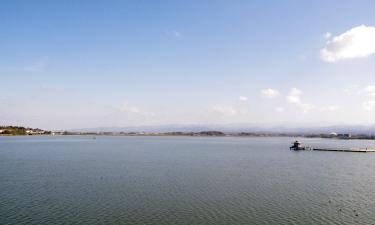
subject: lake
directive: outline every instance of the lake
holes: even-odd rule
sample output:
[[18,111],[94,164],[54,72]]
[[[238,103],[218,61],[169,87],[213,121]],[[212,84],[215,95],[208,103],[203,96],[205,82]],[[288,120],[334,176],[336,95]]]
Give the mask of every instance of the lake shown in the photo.
[[[190,137],[113,137],[99,136],[95,139],[91,136],[31,136],[27,137],[0,137],[0,224],[194,224],[359,224],[375,224],[375,153],[354,153],[303,151],[297,152],[288,150],[294,138]],[[352,140],[313,139],[299,139],[306,144],[318,147],[375,147],[375,141]]]

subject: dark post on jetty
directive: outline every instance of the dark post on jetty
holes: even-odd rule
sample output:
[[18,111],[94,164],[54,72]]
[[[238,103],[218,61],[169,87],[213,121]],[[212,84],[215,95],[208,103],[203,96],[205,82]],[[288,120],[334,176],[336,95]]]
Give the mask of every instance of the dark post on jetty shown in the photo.
[[297,140],[291,144],[293,145],[291,147],[290,145],[290,150],[299,151],[299,150],[303,150],[322,151],[331,151],[348,152],[359,152],[364,153],[371,152],[375,152],[375,148],[372,149],[368,148],[316,148],[303,146],[301,142]]

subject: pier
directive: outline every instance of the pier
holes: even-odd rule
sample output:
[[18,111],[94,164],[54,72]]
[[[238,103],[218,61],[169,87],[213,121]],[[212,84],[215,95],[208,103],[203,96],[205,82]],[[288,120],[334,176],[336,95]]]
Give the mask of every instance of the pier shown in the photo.
[[328,151],[345,152],[355,152],[364,153],[371,152],[375,152],[375,148],[316,148],[309,146],[303,146],[301,142],[297,141],[295,141],[294,143],[293,141],[291,148],[290,146],[290,150],[298,151],[302,150],[319,151]]
[[331,151],[348,152],[357,152],[364,153],[371,152],[375,152],[375,149],[361,148],[312,148],[312,150],[317,151]]

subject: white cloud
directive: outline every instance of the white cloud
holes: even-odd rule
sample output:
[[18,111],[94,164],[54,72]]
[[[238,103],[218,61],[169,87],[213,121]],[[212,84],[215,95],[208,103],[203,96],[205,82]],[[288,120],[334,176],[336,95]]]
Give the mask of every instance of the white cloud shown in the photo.
[[248,100],[248,98],[244,96],[239,96],[239,101],[240,101],[244,102]]
[[277,107],[276,106],[275,111],[280,113],[285,111],[286,110],[282,107]]
[[313,105],[307,103],[303,103],[298,105],[300,106],[300,107],[303,113],[307,113],[311,111],[314,107]]
[[130,114],[142,116],[147,117],[154,117],[155,115],[156,114],[152,112],[148,112],[140,110],[138,107],[129,105],[125,103],[118,109],[122,112],[125,113],[130,113]]
[[375,97],[375,85],[369,85],[365,87],[363,91],[363,92],[366,96]]
[[279,91],[275,89],[269,88],[261,90],[261,93],[263,97],[270,98],[274,98],[278,96],[279,96]]
[[125,103],[120,107],[120,111],[125,112],[135,113],[139,113],[140,111],[137,107],[133,106],[129,106],[129,105]]
[[307,113],[313,109],[315,107],[311,104],[307,103],[305,103],[301,101],[302,91],[296,88],[292,88],[287,97],[286,96],[287,101],[299,107],[303,113]]
[[335,105],[332,105],[328,106],[322,107],[321,106],[320,111],[325,112],[334,112],[338,110],[339,108],[339,106]]
[[296,104],[301,102],[300,97],[302,95],[302,91],[296,88],[292,88],[288,96],[287,95],[287,100],[291,103],[296,103]]
[[364,110],[369,111],[373,111],[371,110],[375,109],[375,100],[371,100],[367,101],[363,102],[363,103],[362,105]]
[[238,112],[235,108],[228,106],[213,106],[212,109],[213,112],[221,114],[223,116],[234,116],[238,114]]
[[349,95],[353,96],[354,95],[360,95],[370,97],[375,97],[375,85],[360,86],[358,85],[352,85],[351,87],[344,89],[344,92]]
[[375,27],[362,25],[353,28],[339,35],[329,39],[326,44],[325,48],[321,49],[320,54],[321,59],[327,62],[334,62],[345,59],[362,58],[369,56],[375,53]]
[[348,88],[344,89],[344,92],[349,95],[351,96],[355,95],[359,95],[360,93],[360,86],[356,84],[354,85],[352,85]]
[[331,38],[332,34],[330,32],[326,32],[323,36],[326,40],[327,39]]
[[370,111],[375,110],[375,98],[374,100],[375,94],[375,85],[369,85],[365,86],[353,85],[353,86],[347,89],[345,89],[345,92],[349,95],[353,96],[357,96],[358,100],[362,99],[364,101],[362,104],[362,108],[367,111]]

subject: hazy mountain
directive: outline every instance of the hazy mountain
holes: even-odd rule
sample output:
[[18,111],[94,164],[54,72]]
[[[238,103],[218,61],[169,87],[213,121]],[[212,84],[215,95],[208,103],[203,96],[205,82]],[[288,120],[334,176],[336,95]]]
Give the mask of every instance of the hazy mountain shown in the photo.
[[77,132],[172,132],[176,131],[187,132],[195,132],[211,130],[216,130],[226,132],[253,132],[276,133],[305,133],[303,134],[312,133],[329,133],[333,132],[340,133],[363,134],[375,134],[375,125],[371,125],[367,126],[363,125],[343,125],[323,126],[319,127],[297,126],[293,127],[283,126],[264,126],[252,124],[228,124],[226,125],[171,125],[149,126],[140,126],[118,127],[98,127],[92,128],[72,129],[68,131]]

